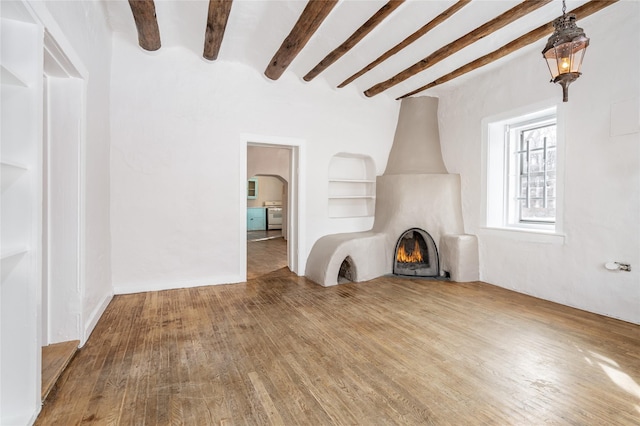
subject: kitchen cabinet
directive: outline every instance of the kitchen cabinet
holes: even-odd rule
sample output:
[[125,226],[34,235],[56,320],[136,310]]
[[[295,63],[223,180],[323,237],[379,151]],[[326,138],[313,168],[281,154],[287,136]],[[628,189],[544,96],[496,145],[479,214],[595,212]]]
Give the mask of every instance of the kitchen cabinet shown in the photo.
[[258,179],[256,178],[251,178],[248,180],[247,189],[247,198],[250,199],[257,199],[258,195]]
[[262,207],[257,207],[255,208],[247,208],[247,231],[260,230],[266,230],[267,223],[266,222],[266,209]]

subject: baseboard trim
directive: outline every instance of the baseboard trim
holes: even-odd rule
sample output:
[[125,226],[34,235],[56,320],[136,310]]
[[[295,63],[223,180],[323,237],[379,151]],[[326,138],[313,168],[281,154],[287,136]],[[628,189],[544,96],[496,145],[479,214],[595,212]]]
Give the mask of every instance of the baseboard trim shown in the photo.
[[530,291],[506,286],[506,285],[497,284],[481,279],[478,281],[491,285],[522,294],[542,300],[586,312],[618,320],[637,325],[640,325],[640,321],[634,318],[627,317],[593,308],[580,305],[566,301],[564,301]]
[[236,275],[232,276],[219,276],[202,279],[187,281],[168,282],[162,283],[133,283],[130,285],[118,285],[114,286],[114,293],[117,295],[166,290],[207,286],[213,285],[234,284],[247,281]]
[[96,307],[87,319],[85,323],[84,333],[81,340],[79,347],[83,347],[86,342],[112,299],[114,295],[111,291],[105,295],[100,303]]

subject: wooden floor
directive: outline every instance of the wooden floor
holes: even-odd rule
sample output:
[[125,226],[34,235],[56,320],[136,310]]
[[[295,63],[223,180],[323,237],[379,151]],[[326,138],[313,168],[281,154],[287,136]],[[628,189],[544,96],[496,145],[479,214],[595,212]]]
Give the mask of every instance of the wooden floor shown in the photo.
[[44,401],[54,386],[57,380],[61,375],[77,351],[80,341],[74,340],[49,345],[42,348],[42,373],[41,400]]
[[282,238],[282,230],[255,230],[251,231],[247,231],[247,241],[261,241],[265,240],[270,239]]
[[273,271],[287,267],[287,242],[282,238],[277,238],[273,239],[268,239],[257,241],[247,241],[247,279],[251,280]]
[[113,425],[187,425],[250,424],[317,425],[340,424],[381,425],[391,424],[450,425],[640,425],[640,327],[521,295],[482,283],[457,284],[439,281],[385,277],[364,283],[322,288],[281,268],[241,284],[115,296],[86,345],[77,353],[44,406],[36,425],[108,424]]

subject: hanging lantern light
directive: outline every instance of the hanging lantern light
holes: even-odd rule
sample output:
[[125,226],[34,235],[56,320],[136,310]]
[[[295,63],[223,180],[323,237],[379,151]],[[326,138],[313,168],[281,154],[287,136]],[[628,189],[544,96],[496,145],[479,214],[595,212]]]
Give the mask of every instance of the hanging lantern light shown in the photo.
[[553,21],[554,33],[550,36],[542,53],[548,65],[551,75],[551,82],[560,84],[563,88],[563,102],[568,102],[568,86],[581,75],[580,70],[585,51],[589,43],[589,38],[587,38],[582,28],[577,27],[576,22],[576,15],[572,13],[567,14],[566,9],[565,0],[563,0],[562,16]]

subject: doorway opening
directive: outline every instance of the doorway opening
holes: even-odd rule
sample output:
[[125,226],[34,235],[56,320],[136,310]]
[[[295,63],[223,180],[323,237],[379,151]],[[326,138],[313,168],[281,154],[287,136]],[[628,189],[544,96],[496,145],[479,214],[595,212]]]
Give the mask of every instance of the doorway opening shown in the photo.
[[82,314],[84,217],[83,212],[84,178],[84,153],[83,144],[85,81],[83,77],[49,33],[45,31],[43,50],[42,169],[42,222],[41,347],[41,400],[45,399],[78,347],[86,341]]
[[[249,178],[247,196],[247,241],[258,241],[267,239],[280,238],[287,239],[288,184],[288,182],[283,176],[276,175],[257,174]],[[261,155],[251,148],[248,153],[248,162],[255,162],[255,157]]]
[[83,103],[84,81],[54,40],[45,32],[44,45],[43,106],[43,162],[42,245],[43,249],[42,282],[42,346],[69,340],[82,340],[81,319],[81,296],[82,242],[83,166],[82,131],[84,118]]
[[[258,174],[250,178],[248,182],[247,205],[247,280],[254,279],[287,267],[287,236],[288,182],[281,176]],[[258,148],[250,147],[248,151],[248,165],[252,165],[251,170],[262,167],[264,157],[271,157],[279,152],[277,148]],[[282,167],[283,175],[288,176],[289,165],[287,161]],[[288,158],[291,153],[287,150],[283,150],[282,155]],[[271,156],[264,154],[265,149],[270,151]]]
[[299,171],[304,159],[304,140],[252,135],[243,135],[244,146],[247,150],[242,150],[241,167],[241,186],[242,190],[241,205],[242,222],[241,231],[241,247],[245,247],[240,263],[240,271],[245,281],[286,267],[298,275],[304,274],[304,263],[300,259],[300,249],[303,238],[303,216],[302,211],[304,204]]

